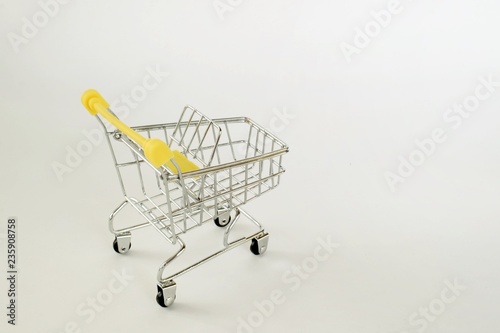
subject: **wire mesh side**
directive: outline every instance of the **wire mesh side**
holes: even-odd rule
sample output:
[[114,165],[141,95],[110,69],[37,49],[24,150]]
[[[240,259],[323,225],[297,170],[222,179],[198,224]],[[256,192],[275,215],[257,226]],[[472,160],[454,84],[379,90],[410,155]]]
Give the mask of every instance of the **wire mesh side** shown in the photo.
[[235,208],[275,188],[279,183],[280,176],[284,171],[282,164],[282,156],[287,150],[286,145],[269,132],[246,118],[229,118],[214,121],[223,129],[221,138],[216,148],[216,155],[221,161],[221,168],[213,172],[208,172],[202,175],[183,180],[190,185],[191,196],[198,198],[204,209],[210,211],[214,216],[220,208]]
[[108,133],[107,137],[111,147],[114,162],[123,192],[127,199],[140,214],[169,240],[175,243],[177,235],[213,219],[221,208],[235,208],[269,191],[278,185],[280,176],[284,171],[282,164],[282,155],[286,150],[286,146],[269,132],[246,118],[226,118],[212,121],[200,114],[197,110],[187,107],[178,123],[161,124],[133,127],[136,131],[148,138],[159,138],[170,143],[172,149],[177,149],[186,154],[191,160],[195,159],[202,166],[201,171],[217,168],[217,170],[197,176],[186,176],[179,174],[176,180],[168,177],[176,174],[164,167],[157,169],[148,162],[140,146],[118,131]]
[[190,159],[198,161],[201,167],[206,167],[211,165],[214,158],[216,158],[220,164],[220,156],[217,155],[217,148],[221,135],[221,128],[210,119],[194,108],[190,106],[186,106],[181,114],[180,118],[171,135],[168,142],[170,147],[174,149],[178,147],[181,152]]

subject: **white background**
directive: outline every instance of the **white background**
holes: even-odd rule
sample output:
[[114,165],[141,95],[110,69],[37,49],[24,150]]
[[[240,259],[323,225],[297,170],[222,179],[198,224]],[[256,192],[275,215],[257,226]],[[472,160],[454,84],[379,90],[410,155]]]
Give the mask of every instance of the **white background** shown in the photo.
[[[474,95],[482,77],[500,81],[499,7],[498,1],[401,0],[399,13],[348,62],[339,45],[343,42],[355,45],[356,27],[362,29],[374,19],[369,13],[387,8],[389,1],[263,1],[232,1],[232,9],[219,15],[212,0],[202,1],[70,1],[16,51],[9,40],[9,33],[21,35],[25,17],[29,20],[42,9],[36,1],[0,1],[0,61],[1,151],[0,196],[1,272],[6,268],[5,239],[7,216],[19,217],[18,327],[6,325],[6,281],[2,272],[0,295],[2,332],[85,332],[163,330],[182,332],[237,332],[239,319],[254,321],[248,332],[449,332],[498,332],[500,297],[499,243],[500,222],[500,91],[499,87],[457,128],[442,118],[449,108]],[[191,104],[212,118],[245,115],[271,129],[290,146],[281,187],[248,205],[248,211],[265,224],[271,236],[269,251],[262,257],[253,256],[245,245],[178,279],[177,301],[172,308],[162,309],[154,302],[157,266],[175,250],[151,230],[135,233],[131,253],[121,257],[110,248],[113,237],[107,230],[106,217],[122,199],[107,146],[101,143],[60,181],[53,169],[54,163],[66,164],[67,148],[73,149],[86,138],[82,132],[99,128],[78,101],[86,88],[96,88],[112,102],[142,83],[147,67],[158,67],[170,75],[128,114],[126,121],[132,125],[175,121],[184,104]],[[441,128],[448,138],[392,192],[384,174],[397,171],[401,156],[406,159],[418,148],[414,141],[430,138],[435,128]],[[320,262],[296,290],[282,277],[314,255],[319,238],[330,238],[339,245],[325,262]],[[76,313],[78,308],[107,288],[115,273],[124,270],[135,278],[91,319]],[[185,237],[192,254],[180,258],[186,262],[220,246],[220,230],[207,225]],[[274,289],[282,290],[285,300],[260,322],[255,302],[266,303]],[[454,281],[467,288],[441,310],[443,290]],[[416,326],[409,317],[423,320],[418,311],[431,305],[438,314]],[[292,114],[283,121],[276,114]]]

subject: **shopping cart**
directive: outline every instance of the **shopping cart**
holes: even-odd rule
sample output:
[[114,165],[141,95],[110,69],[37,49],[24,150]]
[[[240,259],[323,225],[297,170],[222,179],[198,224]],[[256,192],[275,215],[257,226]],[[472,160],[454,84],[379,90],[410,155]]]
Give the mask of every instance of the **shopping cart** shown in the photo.
[[[269,236],[260,223],[239,207],[279,185],[281,174],[285,171],[282,166],[282,158],[289,148],[271,133],[244,116],[211,120],[189,105],[185,107],[178,122],[130,128],[118,119],[110,109],[108,103],[94,90],[87,90],[82,97],[82,102],[89,112],[97,118],[105,132],[125,200],[115,209],[109,218],[109,229],[115,236],[113,247],[115,251],[121,254],[128,252],[131,246],[131,231],[148,226],[154,227],[169,243],[180,245],[178,251],[162,263],[157,274],[157,303],[164,307],[170,306],[176,298],[176,278],[204,263],[244,243],[251,241],[250,250],[256,255],[266,252]],[[179,236],[191,229],[199,226],[211,220],[219,227],[224,227],[222,249],[191,265],[173,274],[165,276],[166,267],[184,252],[186,246]],[[133,207],[146,222],[118,229],[114,225],[115,217],[128,205]],[[259,229],[250,235],[230,241],[229,236],[235,224],[242,215]]]

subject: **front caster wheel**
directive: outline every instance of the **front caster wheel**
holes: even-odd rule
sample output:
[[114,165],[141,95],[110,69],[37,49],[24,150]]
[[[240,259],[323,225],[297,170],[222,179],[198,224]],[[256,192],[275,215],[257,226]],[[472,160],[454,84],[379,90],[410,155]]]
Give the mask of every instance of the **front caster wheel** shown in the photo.
[[120,254],[123,254],[129,251],[131,247],[131,236],[130,234],[126,234],[124,235],[120,235],[116,236],[114,241],[113,242],[113,247],[114,251]]
[[157,303],[162,307],[166,308],[167,307],[171,305],[172,305],[176,298],[176,295],[174,295],[174,299],[170,302],[170,305],[167,305],[165,302],[163,292],[161,292],[161,291],[157,293],[156,298]]
[[266,233],[261,236],[257,238],[253,238],[251,242],[250,249],[252,253],[256,255],[260,255],[266,252],[268,244],[269,236],[270,235]]
[[216,217],[214,220],[215,225],[219,227],[224,227],[229,224],[232,218],[231,217],[228,213],[227,216],[228,217],[220,216]]
[[217,214],[214,218],[214,223],[219,227],[224,227],[230,223],[232,219],[231,214],[231,209],[228,205],[224,205],[217,210]]
[[158,284],[157,287],[157,291],[156,300],[158,304],[162,307],[167,307],[171,306],[174,302],[176,298],[176,283],[173,281],[169,281],[166,285]]

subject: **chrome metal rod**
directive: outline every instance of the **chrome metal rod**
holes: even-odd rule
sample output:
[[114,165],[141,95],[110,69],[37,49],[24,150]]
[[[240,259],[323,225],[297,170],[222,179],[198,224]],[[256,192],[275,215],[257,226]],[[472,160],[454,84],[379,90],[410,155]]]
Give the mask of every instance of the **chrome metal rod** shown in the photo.
[[157,274],[157,278],[158,282],[163,283],[173,279],[174,278],[170,278],[162,279],[163,273],[166,268],[167,265],[182,254],[185,251],[186,247],[184,242],[178,237],[177,236],[177,240],[180,246],[180,249],[173,255],[166,260],[160,267]]
[[240,210],[239,208],[235,208],[235,216],[234,218],[229,224],[226,228],[224,234],[223,240],[223,244],[226,248],[229,244],[228,239],[229,238],[229,234],[234,226],[235,224],[238,220],[240,216]]
[[254,238],[258,237],[264,234],[264,230],[261,230],[247,237],[243,237],[228,244],[228,246],[197,262],[176,273],[165,278],[162,278],[163,272],[166,268],[167,264],[180,255],[185,248],[185,246],[173,256],[168,259],[164,263],[159,269],[157,278],[160,283],[164,283],[173,280],[182,275],[203,264],[240,245],[244,244],[245,242],[249,241]]
[[108,222],[108,227],[111,233],[116,234],[122,230],[115,230],[113,224],[115,216],[129,203],[127,202],[129,201],[125,200],[116,208],[110,216]]
[[[242,166],[246,166],[252,163],[257,162],[261,160],[268,159],[282,155],[288,152],[288,148],[283,148],[278,150],[268,153],[236,161],[205,168],[194,171],[184,173],[184,177],[197,177],[203,175],[226,170],[230,168],[233,168]],[[167,177],[168,180],[179,179],[179,175],[175,174],[169,175]]]

